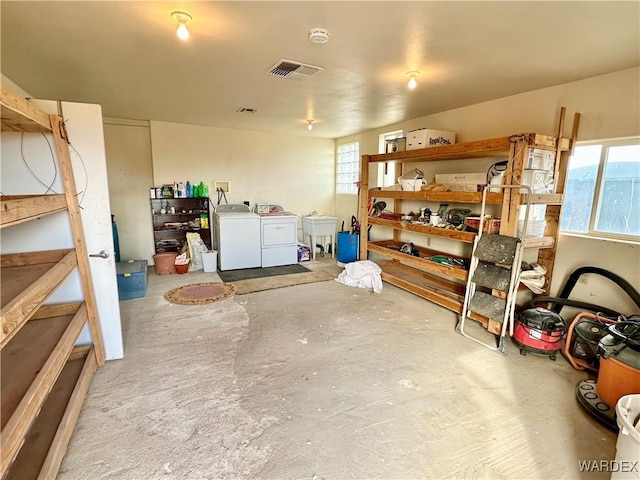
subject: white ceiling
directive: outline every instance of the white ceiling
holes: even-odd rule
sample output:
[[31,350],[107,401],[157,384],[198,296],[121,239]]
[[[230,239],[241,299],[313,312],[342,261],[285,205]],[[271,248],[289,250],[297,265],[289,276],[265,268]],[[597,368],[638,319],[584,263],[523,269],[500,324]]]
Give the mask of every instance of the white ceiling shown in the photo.
[[[133,119],[154,120],[334,138],[454,108],[640,65],[640,1],[486,2],[285,1],[227,2],[195,1],[167,2],[145,1],[102,1],[42,2],[1,1],[1,72],[36,97],[102,104],[104,116]],[[280,58],[323,67],[323,71],[309,78],[277,78],[266,73]],[[176,38],[176,23],[169,14],[176,9],[191,13],[191,37],[186,43]],[[311,27],[324,27],[331,31],[330,42],[320,46],[307,41]],[[417,89],[408,91],[406,71],[420,70]],[[256,108],[257,114],[237,113],[241,107]],[[314,131],[306,131],[307,119],[314,119]]]

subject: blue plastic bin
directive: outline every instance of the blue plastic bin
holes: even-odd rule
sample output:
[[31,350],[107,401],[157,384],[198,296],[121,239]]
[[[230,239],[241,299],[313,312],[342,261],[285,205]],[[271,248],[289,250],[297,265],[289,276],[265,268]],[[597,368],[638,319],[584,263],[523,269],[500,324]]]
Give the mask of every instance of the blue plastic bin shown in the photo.
[[123,300],[135,298],[144,297],[146,293],[147,260],[131,260],[123,262],[116,262],[116,268],[119,300]]

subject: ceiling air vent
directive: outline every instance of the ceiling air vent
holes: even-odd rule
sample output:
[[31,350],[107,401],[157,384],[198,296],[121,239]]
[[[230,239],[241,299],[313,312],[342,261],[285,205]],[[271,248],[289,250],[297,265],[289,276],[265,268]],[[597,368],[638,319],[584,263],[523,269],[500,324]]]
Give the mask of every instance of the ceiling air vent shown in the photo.
[[268,70],[268,74],[279,77],[299,76],[310,77],[324,69],[321,67],[315,66],[287,60],[281,60]]

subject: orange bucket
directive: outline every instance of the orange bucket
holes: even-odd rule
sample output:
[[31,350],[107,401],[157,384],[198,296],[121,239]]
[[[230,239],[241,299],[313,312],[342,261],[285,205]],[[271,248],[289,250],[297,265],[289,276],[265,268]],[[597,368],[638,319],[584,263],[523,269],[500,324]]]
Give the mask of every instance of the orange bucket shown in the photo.
[[189,264],[179,264],[179,265],[175,265],[175,269],[178,274],[186,274],[188,271]]
[[640,392],[640,370],[624,363],[612,357],[606,358],[602,357],[600,361],[596,390],[601,399],[608,405],[613,408],[622,396],[633,394]]

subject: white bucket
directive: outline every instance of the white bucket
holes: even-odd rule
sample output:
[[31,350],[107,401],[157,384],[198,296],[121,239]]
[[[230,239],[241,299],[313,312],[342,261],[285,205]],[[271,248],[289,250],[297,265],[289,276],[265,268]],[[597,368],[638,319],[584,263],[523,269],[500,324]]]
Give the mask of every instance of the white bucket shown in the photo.
[[217,268],[217,251],[213,250],[214,251],[207,252],[202,254],[202,258],[204,270],[204,272],[210,273],[212,272],[216,272]]
[[616,407],[617,423],[619,427],[619,432],[616,445],[616,456],[614,464],[615,468],[611,476],[611,480],[636,480],[640,479],[640,394],[632,394],[621,397],[618,401]]

